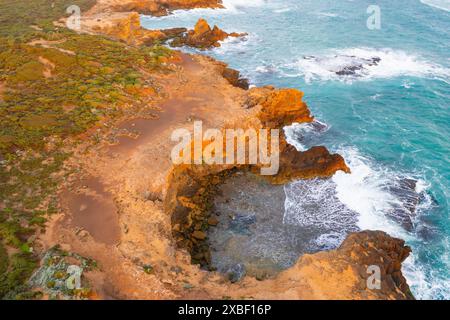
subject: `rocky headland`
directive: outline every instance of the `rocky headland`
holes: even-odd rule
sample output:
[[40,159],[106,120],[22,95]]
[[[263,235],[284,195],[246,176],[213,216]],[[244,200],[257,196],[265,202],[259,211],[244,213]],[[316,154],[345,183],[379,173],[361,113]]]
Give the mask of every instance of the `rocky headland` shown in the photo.
[[99,0],[87,13],[82,16],[81,28],[83,32],[106,35],[133,45],[138,45],[142,44],[149,45],[168,42],[172,47],[188,46],[204,50],[207,49],[220,46],[220,42],[230,37],[242,37],[246,35],[234,32],[228,33],[222,30],[216,25],[212,29],[205,19],[199,19],[192,31],[185,28],[177,28],[162,30],[148,30],[141,27],[140,20],[140,14],[149,14],[154,15],[155,12],[165,15],[175,8],[182,8],[187,9],[201,7],[222,7],[215,1],[200,0],[196,1],[138,1],[134,0],[117,3],[113,1]]
[[[97,123],[82,133],[69,138],[71,155],[64,163],[66,173],[59,189],[57,212],[48,219],[42,232],[33,242],[34,253],[47,262],[50,253],[56,255],[57,265],[50,271],[47,264],[42,262],[34,277],[51,274],[50,282],[33,282],[34,290],[42,290],[48,296],[54,294],[56,271],[64,274],[65,266],[76,263],[63,261],[68,255],[59,251],[76,253],[77,260],[86,262],[77,269],[90,289],[77,293],[76,297],[95,299],[407,299],[414,299],[400,269],[410,250],[403,241],[393,238],[383,232],[367,231],[351,234],[337,250],[304,255],[290,268],[264,279],[247,276],[231,278],[210,268],[208,229],[219,223],[210,214],[211,202],[217,195],[218,188],[228,176],[237,172],[259,173],[260,165],[173,165],[169,157],[172,149],[171,133],[178,128],[192,129],[193,121],[200,120],[208,128],[268,128],[279,129],[294,122],[303,123],[315,120],[303,99],[303,93],[295,89],[278,89],[270,86],[248,89],[248,83],[241,79],[238,72],[209,57],[171,51],[156,58],[159,68],[149,68],[143,63],[139,70],[139,84],[127,85],[119,98],[125,102],[118,117],[101,117]],[[158,40],[179,39],[180,43],[203,48],[213,47],[228,35],[216,27],[212,28],[202,19],[193,30],[146,30],[140,27],[139,13],[158,15],[167,14],[172,10],[199,7],[220,7],[220,1],[129,1],[99,0],[82,18],[82,34],[106,37],[123,42],[122,50],[133,50],[154,44]],[[266,178],[270,184],[280,185],[296,179],[326,178],[338,171],[350,172],[344,159],[321,145],[301,153],[288,144],[281,134],[279,174]],[[33,44],[41,49],[43,44],[63,55],[78,55],[76,44],[58,49],[59,44],[70,41],[60,38],[58,43],[46,41]],[[378,290],[367,288],[368,267],[373,265],[380,267],[381,277]],[[105,70],[100,59],[94,68]]]

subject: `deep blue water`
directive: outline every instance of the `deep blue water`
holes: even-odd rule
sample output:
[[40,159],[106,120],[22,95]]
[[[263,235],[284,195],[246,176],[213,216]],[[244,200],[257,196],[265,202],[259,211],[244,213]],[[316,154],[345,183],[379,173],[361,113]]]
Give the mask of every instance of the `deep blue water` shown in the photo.
[[[369,14],[365,11],[375,1],[284,0],[248,1],[226,0],[227,9],[219,10],[204,9],[178,12],[171,16],[159,18],[142,17],[143,25],[148,28],[165,28],[178,26],[193,27],[198,18],[203,17],[227,31],[249,32],[246,39],[227,42],[220,48],[205,52],[239,70],[257,86],[268,84],[284,87],[298,88],[305,92],[305,99],[316,118],[329,126],[325,133],[315,133],[301,125],[288,128],[288,135],[297,142],[299,148],[320,144],[342,154],[352,169],[352,175],[337,174],[333,179],[336,194],[341,202],[359,214],[359,228],[364,229],[381,229],[406,240],[413,250],[413,254],[406,262],[403,270],[416,297],[426,299],[450,299],[450,226],[449,217],[450,169],[450,11],[428,5],[418,0],[391,1],[376,0],[381,10],[381,30],[369,30],[365,24]],[[413,218],[414,227],[408,230],[386,214],[403,205],[401,196],[392,193],[390,188],[407,178],[417,181],[415,189],[421,196]],[[360,64],[364,67],[352,75],[340,75],[336,73],[346,67]],[[325,235],[321,241],[330,241],[330,247],[336,246],[342,237],[334,235]],[[287,199],[289,208],[303,200],[294,197]],[[450,8],[450,1],[439,0],[438,7]],[[375,64],[369,65],[372,58],[381,59]],[[330,215],[337,214],[330,209]]]

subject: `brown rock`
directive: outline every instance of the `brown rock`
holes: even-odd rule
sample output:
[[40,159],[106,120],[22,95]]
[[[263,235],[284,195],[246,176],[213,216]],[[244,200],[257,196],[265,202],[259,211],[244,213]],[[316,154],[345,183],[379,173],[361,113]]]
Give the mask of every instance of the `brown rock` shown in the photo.
[[163,32],[166,36],[168,38],[172,38],[177,36],[181,36],[183,33],[187,32],[187,28],[172,28],[168,29],[162,29],[161,32]]
[[213,216],[211,216],[207,221],[210,226],[217,226],[219,222],[217,218]]
[[[350,171],[342,157],[336,154],[330,154],[325,147],[314,147],[305,152],[299,152],[292,146],[287,143],[283,134],[280,138],[280,168],[277,175],[269,177],[272,183],[282,184],[295,179],[307,179],[321,177],[329,177],[339,170],[349,173]],[[250,90],[248,96],[247,107],[251,107],[260,106],[260,111],[258,117],[264,128],[280,129],[284,126],[297,122],[298,123],[310,122],[314,120],[306,104],[302,100],[303,96],[303,92],[295,89],[280,89],[276,90],[272,87],[264,87]],[[261,166],[256,166],[253,170],[257,173]]]
[[265,128],[279,128],[296,122],[300,123],[307,122],[312,122],[314,118],[312,117],[306,103],[302,102],[303,92],[295,89],[280,89],[278,90],[274,90],[269,93],[265,100],[259,102],[262,107],[259,118]]
[[192,237],[198,240],[202,240],[206,239],[206,234],[204,232],[196,230],[192,233]]
[[339,170],[350,173],[350,170],[347,166],[344,159],[339,154],[330,154],[328,150],[325,147],[321,146],[314,147],[304,152],[298,152],[292,145],[287,145],[282,148],[280,155],[280,168],[278,174],[269,178],[272,183],[281,184],[297,179],[325,178],[333,176]]
[[239,71],[226,67],[225,67],[222,73],[223,77],[231,84],[236,87],[238,87],[246,90],[249,89],[249,84],[247,79],[243,78],[241,78]]

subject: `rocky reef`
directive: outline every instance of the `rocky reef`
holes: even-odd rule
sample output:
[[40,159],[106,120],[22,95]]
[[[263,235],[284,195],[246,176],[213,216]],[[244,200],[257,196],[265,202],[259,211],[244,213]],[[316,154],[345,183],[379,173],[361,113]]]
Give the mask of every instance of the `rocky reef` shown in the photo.
[[190,30],[186,33],[180,36],[173,39],[169,44],[173,47],[188,46],[198,48],[203,50],[208,49],[214,47],[220,47],[220,42],[230,37],[241,37],[247,34],[232,33],[228,33],[222,30],[215,25],[212,29],[205,19],[199,19],[195,26],[193,30]]

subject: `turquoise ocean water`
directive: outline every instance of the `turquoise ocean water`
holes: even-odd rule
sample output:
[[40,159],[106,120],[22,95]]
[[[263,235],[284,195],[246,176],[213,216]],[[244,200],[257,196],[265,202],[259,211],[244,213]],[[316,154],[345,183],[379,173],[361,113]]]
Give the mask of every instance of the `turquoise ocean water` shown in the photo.
[[[346,229],[337,209],[343,204],[357,216],[359,229],[383,230],[407,241],[414,251],[405,263],[403,270],[416,297],[422,299],[450,299],[450,223],[449,218],[450,170],[450,1],[433,0],[372,1],[284,0],[225,0],[226,10],[203,9],[176,12],[172,16],[158,18],[142,17],[143,25],[148,28],[193,27],[198,18],[203,17],[227,31],[248,32],[247,38],[227,41],[219,48],[205,52],[229,64],[251,80],[251,84],[298,88],[305,92],[305,99],[316,118],[326,126],[326,130],[315,131],[310,126],[294,125],[285,129],[291,141],[299,150],[319,144],[343,155],[353,171],[351,175],[338,174],[325,186],[317,183],[315,192],[333,192],[339,200],[339,205],[324,203],[320,213],[333,224],[332,230],[316,241],[326,248],[336,247],[342,240]],[[286,221],[290,223],[313,223],[300,210],[304,196],[295,193],[295,183],[286,187]],[[381,11],[381,30],[369,30],[366,25],[368,6],[377,4]],[[410,216],[409,227],[400,219]]]

